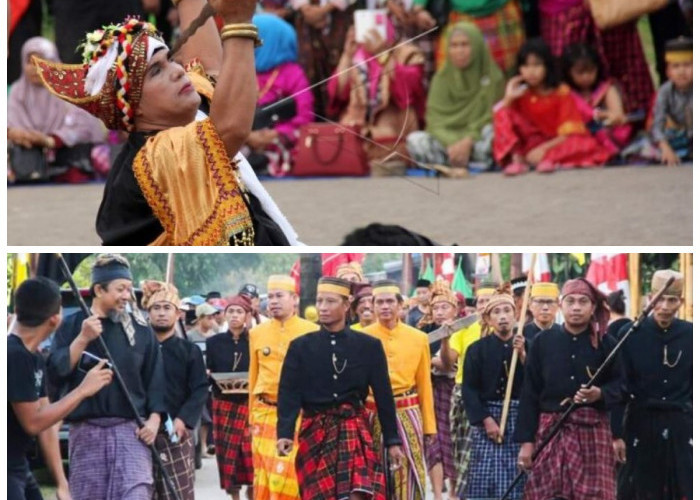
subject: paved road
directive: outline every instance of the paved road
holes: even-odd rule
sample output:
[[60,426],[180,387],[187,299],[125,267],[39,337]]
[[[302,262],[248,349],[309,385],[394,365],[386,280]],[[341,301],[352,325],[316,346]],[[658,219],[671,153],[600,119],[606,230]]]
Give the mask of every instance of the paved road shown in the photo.
[[[515,178],[506,178],[497,174],[482,174],[463,180],[451,180],[431,178],[383,178],[296,180],[268,181],[265,185],[299,233],[303,242],[312,245],[337,245],[349,231],[372,222],[400,224],[444,244],[487,245],[692,245],[692,167],[654,167],[628,167],[560,172],[546,176],[533,173]],[[12,187],[8,189],[8,244],[13,245],[81,245],[100,244],[94,230],[94,219],[104,189],[100,183],[78,186],[48,186]]]

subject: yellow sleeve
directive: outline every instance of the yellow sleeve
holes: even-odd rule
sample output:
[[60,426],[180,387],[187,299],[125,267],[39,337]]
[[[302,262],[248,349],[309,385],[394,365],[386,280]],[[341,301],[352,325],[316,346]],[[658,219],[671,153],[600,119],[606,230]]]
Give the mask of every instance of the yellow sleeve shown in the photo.
[[249,416],[252,415],[252,408],[255,397],[254,394],[254,389],[257,381],[258,373],[258,361],[256,353],[256,346],[255,339],[259,333],[255,334],[249,334],[250,341],[249,342],[250,355],[249,368]]
[[416,375],[416,385],[420,403],[423,422],[423,432],[427,435],[437,434],[436,418],[435,418],[433,397],[430,364],[430,350],[426,335],[422,352]]
[[449,341],[448,340],[450,349],[454,350],[459,356],[461,352],[461,346],[462,342],[461,341],[462,339],[461,330],[457,332],[450,336]]

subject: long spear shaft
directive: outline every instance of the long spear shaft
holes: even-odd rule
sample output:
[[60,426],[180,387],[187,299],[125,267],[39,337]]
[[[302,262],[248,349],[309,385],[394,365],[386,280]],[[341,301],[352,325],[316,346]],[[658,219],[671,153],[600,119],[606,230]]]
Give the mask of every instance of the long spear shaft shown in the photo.
[[[615,357],[624,343],[631,334],[635,332],[651,312],[656,304],[674,282],[675,278],[671,277],[662,288],[651,300],[634,322],[630,328],[619,341],[610,353],[584,387],[586,389],[590,389],[600,376],[605,369],[613,362]],[[533,453],[532,460],[533,465],[537,457],[541,452],[557,434],[571,413],[581,405],[572,401],[557,422],[550,430],[538,447]],[[506,500],[517,484],[526,473],[523,469],[512,482],[506,492],[501,496],[501,500]]]
[[[110,351],[101,334],[97,339],[105,354],[112,366],[112,370],[120,388],[127,400],[136,419],[139,428],[143,428],[145,423],[136,406],[129,392],[128,388]],[[67,264],[61,253],[57,253],[58,261],[62,271],[72,291],[79,303],[81,309],[87,318],[91,316],[90,310],[82,297],[74,280]],[[180,500],[180,496],[171,478],[166,469],[154,444],[148,446],[162,476],[164,479],[169,492],[175,499]]]

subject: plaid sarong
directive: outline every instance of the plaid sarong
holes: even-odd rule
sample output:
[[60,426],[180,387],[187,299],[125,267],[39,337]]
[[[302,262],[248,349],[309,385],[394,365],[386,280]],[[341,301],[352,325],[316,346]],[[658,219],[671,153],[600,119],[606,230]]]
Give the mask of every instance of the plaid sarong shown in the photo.
[[455,470],[453,458],[453,450],[450,432],[450,413],[452,392],[454,387],[454,379],[446,376],[438,376],[432,375],[432,380],[434,407],[437,424],[437,433],[432,441],[430,445],[426,446],[426,460],[429,471],[436,465],[442,464],[444,477],[451,479],[455,479]]
[[296,460],[297,474],[302,500],[325,500],[330,499],[347,500],[353,492],[371,495],[372,500],[385,500],[385,479],[381,460],[374,448],[372,436],[369,429],[369,419],[367,411],[363,408],[356,409],[349,403],[312,415],[305,415],[302,419],[299,434],[299,448]]
[[[463,498],[484,500],[489,499],[500,499],[515,478],[518,474],[517,461],[520,445],[513,441],[513,437],[519,404],[519,400],[511,400],[503,443],[499,444],[494,443],[487,435],[483,426],[471,426],[469,432],[471,445],[466,494]],[[503,401],[489,401],[487,405],[489,412],[499,425],[503,406]],[[514,500],[522,498],[524,483],[522,480],[508,498]]]
[[[426,496],[426,468],[424,454],[424,439],[422,419],[417,395],[411,395],[404,397],[395,396],[396,409],[399,435],[402,441],[402,448],[406,458],[402,467],[392,473],[393,493],[388,491],[386,496],[391,500],[424,500]],[[375,412],[370,412],[370,422],[375,449],[379,454],[384,449],[380,423]]]
[[649,66],[646,61],[638,31],[636,20],[602,31],[596,27],[589,10],[582,4],[556,14],[541,16],[541,25],[542,38],[547,42],[555,56],[559,57],[567,46],[576,43],[585,43],[594,47],[600,55],[604,74],[615,79],[621,85],[625,100],[626,111],[649,110],[654,92]]
[[[612,444],[613,440],[607,413],[584,407],[574,411],[563,425],[559,432],[538,456],[534,463],[526,484],[524,500],[539,500],[561,497],[570,500],[615,500],[614,454]],[[543,437],[562,415],[558,413],[541,413],[535,445],[536,449]]]
[[[519,3],[515,0],[511,0],[493,14],[481,17],[474,17],[468,14],[455,11],[450,12],[449,23],[453,24],[463,21],[468,21],[478,26],[482,33],[494,60],[505,73],[509,73],[515,66],[517,54],[525,39],[525,33],[522,13]],[[446,34],[449,30],[444,28],[439,43],[439,49],[436,55],[437,68],[441,69],[447,55],[448,42]]]
[[73,500],[121,500],[125,498],[132,500],[151,500],[153,493],[152,457],[149,448],[136,436],[137,426],[136,421],[120,418],[98,418],[70,424],[69,445],[70,468],[69,487]]
[[253,466],[250,429],[248,423],[249,412],[247,399],[240,401],[232,401],[213,398],[213,432],[220,483],[222,489],[231,493],[241,485],[253,485]]
[[456,492],[459,495],[466,490],[467,482],[467,474],[470,458],[470,453],[468,437],[469,427],[469,421],[465,409],[463,405],[461,384],[456,384],[453,389],[450,414],[450,424],[456,479]]
[[[194,483],[195,475],[193,438],[191,431],[181,443],[171,443],[167,435],[159,433],[156,438],[155,445],[167,474],[178,492],[180,500],[194,500]],[[154,461],[153,468],[153,473],[155,485],[155,492],[154,499],[161,500],[175,500],[175,497],[170,494],[164,478],[162,476],[158,467]]]
[[297,476],[295,470],[295,461],[298,448],[296,442],[291,453],[287,457],[278,456],[277,449],[277,411],[276,407],[257,400],[252,405],[250,417],[252,442],[252,455],[254,471],[253,493],[255,500],[296,500],[300,498],[299,494]]

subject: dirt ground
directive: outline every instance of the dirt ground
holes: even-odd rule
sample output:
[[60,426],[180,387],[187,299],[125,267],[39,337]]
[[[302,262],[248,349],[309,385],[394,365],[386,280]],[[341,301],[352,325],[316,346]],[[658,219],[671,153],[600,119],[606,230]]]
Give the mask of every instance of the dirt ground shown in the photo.
[[[429,178],[350,178],[270,181],[264,184],[298,232],[302,241],[310,245],[337,245],[352,229],[374,222],[401,225],[446,245],[662,245],[667,246],[692,245],[692,166],[676,167],[627,167],[559,172],[551,175],[530,174],[514,178],[505,178],[499,174],[487,173],[460,180]],[[96,245],[101,242],[94,231],[94,220],[102,196],[103,184],[95,183],[84,185],[15,186],[8,188],[8,245]]]

